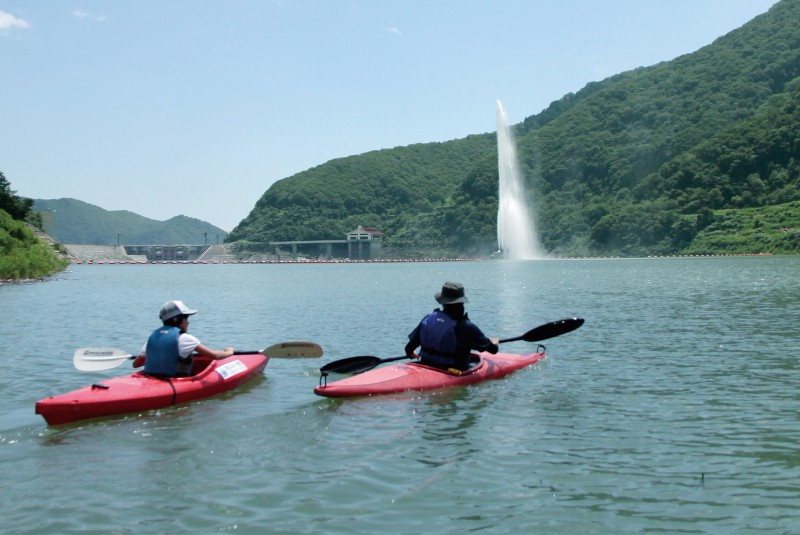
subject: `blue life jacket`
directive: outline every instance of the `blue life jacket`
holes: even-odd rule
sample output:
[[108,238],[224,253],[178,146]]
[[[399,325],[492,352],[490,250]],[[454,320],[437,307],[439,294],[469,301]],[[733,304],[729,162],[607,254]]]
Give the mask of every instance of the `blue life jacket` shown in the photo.
[[162,326],[155,330],[148,339],[146,347],[146,356],[144,370],[146,374],[169,377],[175,377],[177,374],[178,364],[179,360],[186,360],[180,358],[179,351],[179,338],[181,331],[178,327],[172,326]]
[[423,319],[420,331],[421,348],[419,354],[422,361],[426,361],[435,365],[446,367],[455,365],[458,345],[455,329],[458,322],[440,309],[437,309]]

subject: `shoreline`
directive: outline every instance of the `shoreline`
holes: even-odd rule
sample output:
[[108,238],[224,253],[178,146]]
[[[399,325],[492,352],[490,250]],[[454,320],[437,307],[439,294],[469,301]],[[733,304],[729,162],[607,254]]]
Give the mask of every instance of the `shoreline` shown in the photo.
[[[458,257],[456,258],[413,259],[385,259],[363,260],[334,259],[328,260],[245,260],[181,261],[175,260],[163,261],[91,260],[87,261],[75,260],[70,264],[109,265],[121,264],[126,265],[208,265],[231,264],[360,264],[383,263],[416,263],[449,262],[495,261],[503,259],[491,259],[483,257]],[[617,256],[586,256],[564,257],[551,257],[528,260],[531,261],[566,260],[624,260],[647,259],[665,259],[743,257],[793,256],[795,255],[775,255],[771,253],[722,253],[716,254],[669,255],[629,257]]]

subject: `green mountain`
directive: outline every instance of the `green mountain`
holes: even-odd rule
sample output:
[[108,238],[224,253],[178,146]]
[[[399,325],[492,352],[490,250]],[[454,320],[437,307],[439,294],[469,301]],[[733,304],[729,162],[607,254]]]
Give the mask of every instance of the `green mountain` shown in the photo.
[[167,244],[200,244],[221,242],[226,238],[226,231],[200,220],[181,215],[162,221],[153,220],[128,211],[109,211],[75,199],[65,198],[53,200],[34,199],[33,210],[41,215],[44,231],[62,243],[71,244],[111,245],[119,243],[124,245]]
[[249,215],[233,230],[227,241],[245,240],[255,242],[294,240],[342,239],[346,233],[359,225],[378,228],[385,233],[394,235],[412,225],[419,214],[433,211],[444,199],[443,192],[450,191],[482,160],[493,151],[496,143],[493,135],[484,134],[444,143],[419,144],[378,151],[334,160],[277,182],[263,195]]
[[[634,255],[733,252],[800,252],[795,226],[800,193],[800,1],[782,0],[767,12],[698,51],[653,66],[622,73],[569,94],[514,127],[521,168],[528,184],[529,200],[543,245],[550,253],[568,255]],[[452,141],[393,148],[335,160],[274,183],[247,217],[228,235],[228,241],[261,242],[273,240],[338,238],[359,223],[385,232],[384,256],[485,254],[495,249],[498,178],[495,135],[485,134]]]

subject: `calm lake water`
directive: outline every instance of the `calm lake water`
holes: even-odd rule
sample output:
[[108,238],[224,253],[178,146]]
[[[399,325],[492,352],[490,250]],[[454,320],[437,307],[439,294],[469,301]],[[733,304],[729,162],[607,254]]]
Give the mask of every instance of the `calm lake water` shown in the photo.
[[[200,265],[81,265],[47,282],[0,286],[0,338],[5,372],[0,379],[0,478],[4,484],[0,510],[3,533],[464,533],[709,533],[800,534],[800,333],[800,257],[722,258],[512,261],[386,264]],[[136,352],[158,322],[157,310],[167,299],[181,299],[198,310],[189,330],[209,346],[257,349],[282,341],[309,340],[321,343],[327,354],[318,360],[271,360],[263,377],[230,394],[165,410],[50,429],[33,411],[36,400],[131,371],[129,367],[91,374],[73,369],[70,356],[77,347],[110,346]],[[313,395],[321,364],[351,355],[399,356],[415,322],[436,306],[433,295],[445,280],[460,280],[466,285],[469,315],[489,336],[514,337],[544,322],[578,315],[587,321],[579,330],[547,341],[548,360],[504,379],[460,389],[333,401]],[[506,352],[530,352],[536,345],[518,342],[503,345]]]

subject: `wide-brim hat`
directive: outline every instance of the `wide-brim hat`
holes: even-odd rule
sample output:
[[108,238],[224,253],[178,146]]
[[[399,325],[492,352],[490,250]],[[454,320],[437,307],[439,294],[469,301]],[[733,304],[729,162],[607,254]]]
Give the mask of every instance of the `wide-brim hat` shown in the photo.
[[441,291],[435,294],[435,298],[437,302],[443,305],[450,304],[465,303],[469,302],[464,292],[464,287],[462,283],[448,281],[443,284]]
[[159,315],[160,319],[163,321],[173,318],[180,315],[192,315],[197,313],[198,311],[194,309],[191,309],[185,305],[181,300],[172,300],[163,304],[160,310]]

